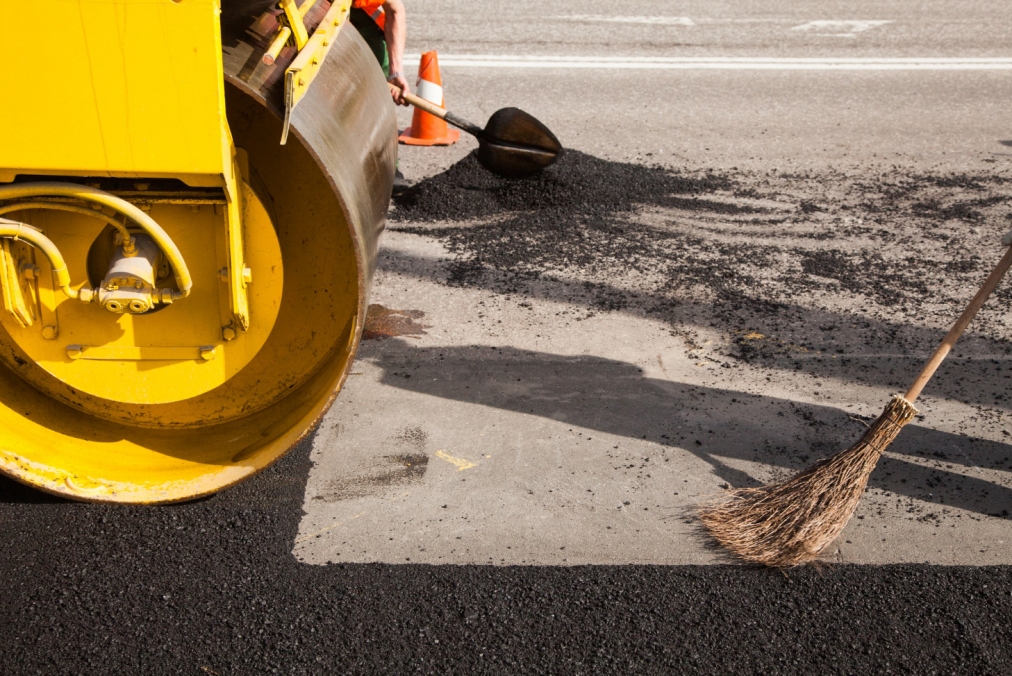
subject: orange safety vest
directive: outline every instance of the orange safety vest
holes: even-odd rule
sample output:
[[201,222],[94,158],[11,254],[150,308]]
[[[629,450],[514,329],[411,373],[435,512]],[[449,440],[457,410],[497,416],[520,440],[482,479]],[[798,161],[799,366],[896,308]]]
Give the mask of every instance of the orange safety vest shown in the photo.
[[366,12],[373,20],[378,25],[381,30],[385,28],[385,12],[382,6],[386,0],[353,0],[352,6]]

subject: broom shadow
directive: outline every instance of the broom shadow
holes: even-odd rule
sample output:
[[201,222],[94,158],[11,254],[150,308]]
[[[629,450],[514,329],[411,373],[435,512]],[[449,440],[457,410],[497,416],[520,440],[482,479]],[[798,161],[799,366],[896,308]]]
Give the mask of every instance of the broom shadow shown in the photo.
[[[380,382],[396,388],[448,399],[559,420],[591,430],[658,443],[669,452],[687,452],[711,465],[715,474],[734,488],[753,487],[788,476],[851,445],[867,427],[846,412],[833,407],[800,404],[787,400],[648,378],[633,364],[596,357],[572,357],[505,347],[419,347],[397,338],[379,344],[363,345],[360,357],[385,369]],[[998,516],[1012,504],[1012,488],[953,471],[955,456],[975,465],[1012,471],[1012,445],[939,431],[911,423],[898,438],[871,479],[870,486],[923,502],[963,509],[983,515]],[[750,468],[772,468],[772,476],[757,477],[739,468],[743,462]],[[406,359],[416,366],[408,379],[401,374]],[[511,386],[521,379],[524,393]],[[910,456],[910,462],[895,456]]]

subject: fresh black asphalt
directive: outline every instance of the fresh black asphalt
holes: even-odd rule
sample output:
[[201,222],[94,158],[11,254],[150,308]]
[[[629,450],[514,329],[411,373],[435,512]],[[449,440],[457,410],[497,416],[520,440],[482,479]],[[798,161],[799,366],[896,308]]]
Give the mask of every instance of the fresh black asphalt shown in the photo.
[[0,479],[0,572],[0,650],[3,674],[479,674],[750,674],[813,673],[1012,674],[1012,567],[832,566],[782,572],[730,565],[702,567],[610,566],[573,568],[391,565],[305,565],[292,556],[310,464],[308,439],[279,463],[248,482],[201,501],[162,508],[68,503]]

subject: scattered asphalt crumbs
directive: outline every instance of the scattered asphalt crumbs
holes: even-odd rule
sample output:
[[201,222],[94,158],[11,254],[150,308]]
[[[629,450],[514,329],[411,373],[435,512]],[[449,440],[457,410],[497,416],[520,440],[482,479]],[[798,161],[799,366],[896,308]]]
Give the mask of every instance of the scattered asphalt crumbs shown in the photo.
[[[529,180],[504,180],[482,169],[473,154],[397,198],[391,229],[440,240],[452,257],[445,283],[558,300],[593,311],[621,311],[651,316],[667,323],[698,357],[724,364],[759,361],[766,366],[901,388],[923,355],[931,352],[1001,255],[1000,238],[1012,225],[1012,171],[1006,169],[975,174],[931,174],[896,168],[853,173],[828,171],[802,174],[690,171],[609,161],[570,150],[556,164]],[[1004,283],[994,294],[959,344],[978,354],[1012,356],[1012,284]],[[964,403],[994,403],[1005,399],[1004,388],[994,389],[995,374],[979,363],[956,382],[944,373],[956,368],[961,350],[955,351],[931,386]],[[699,338],[699,326],[707,328],[709,341]]]
[[[803,299],[841,293],[865,298],[869,315],[887,313],[910,316],[923,315],[925,303],[965,302],[959,284],[989,271],[1000,255],[999,237],[1012,226],[1012,175],[926,175],[894,170],[869,179],[868,175],[689,172],[603,160],[577,151],[568,151],[557,164],[529,179],[507,181],[483,170],[472,153],[443,173],[421,182],[395,200],[394,229],[438,237],[458,259],[448,282],[469,285],[487,284],[490,271],[508,274],[507,292],[520,280],[560,274],[583,280],[588,288],[602,285],[596,274],[623,284],[625,303],[637,302],[663,315],[703,299],[723,323],[740,328],[793,309]],[[999,290],[998,299],[1012,302],[1012,288]]]
[[738,566],[682,567],[607,566],[574,568],[392,565],[304,565],[291,556],[310,462],[308,440],[282,461],[246,483],[205,500],[161,508],[66,503],[0,479],[0,560],[5,580],[0,602],[0,644],[4,674],[403,674],[568,674],[821,673],[1012,674],[1012,568],[872,567],[836,566],[781,572]]

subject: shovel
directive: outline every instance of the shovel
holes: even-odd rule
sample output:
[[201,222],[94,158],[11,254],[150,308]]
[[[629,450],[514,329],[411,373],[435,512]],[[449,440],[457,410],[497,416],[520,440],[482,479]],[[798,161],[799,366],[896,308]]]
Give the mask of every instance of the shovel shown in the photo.
[[[561,144],[555,136],[543,123],[524,111],[512,107],[500,109],[492,115],[483,129],[424,99],[409,93],[403,93],[404,99],[417,108],[444,120],[448,123],[476,137],[479,141],[478,160],[488,170],[503,177],[516,178],[528,176],[541,170],[555,162],[563,150]],[[402,93],[400,88],[388,82],[393,93]]]

